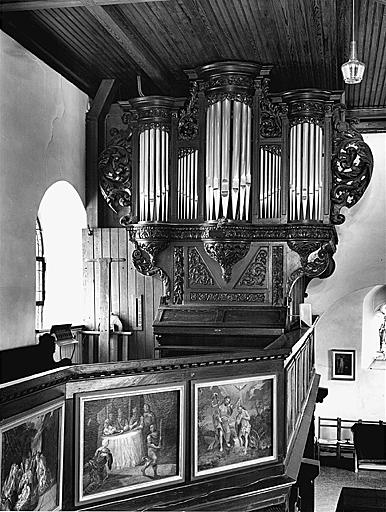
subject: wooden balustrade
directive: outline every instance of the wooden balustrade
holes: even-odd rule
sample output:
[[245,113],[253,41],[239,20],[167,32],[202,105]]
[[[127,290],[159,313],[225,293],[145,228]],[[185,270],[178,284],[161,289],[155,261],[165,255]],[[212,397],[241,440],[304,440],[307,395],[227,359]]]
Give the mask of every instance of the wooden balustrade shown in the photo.
[[286,438],[287,450],[291,444],[292,440],[301,419],[304,407],[308,400],[308,395],[311,388],[315,373],[314,362],[314,327],[312,326],[300,339],[293,347],[291,355],[286,360],[284,364],[285,371],[286,393],[286,415],[287,419],[286,426]]

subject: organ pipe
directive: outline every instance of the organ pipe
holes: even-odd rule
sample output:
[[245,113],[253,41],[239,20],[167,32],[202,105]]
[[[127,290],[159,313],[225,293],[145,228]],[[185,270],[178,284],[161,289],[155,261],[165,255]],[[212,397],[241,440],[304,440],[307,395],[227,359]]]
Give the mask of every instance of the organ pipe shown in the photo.
[[139,220],[143,222],[166,222],[169,218],[169,188],[170,172],[169,153],[171,120],[172,110],[174,106],[174,99],[159,96],[136,98],[130,102],[137,112],[139,137],[139,160],[138,169],[139,195],[138,199],[139,205]]
[[291,127],[290,134],[290,173],[289,196],[289,220],[295,221],[314,220],[318,221],[322,219],[322,205],[321,201],[323,188],[322,179],[322,169],[323,137],[322,128],[316,124],[306,121]]

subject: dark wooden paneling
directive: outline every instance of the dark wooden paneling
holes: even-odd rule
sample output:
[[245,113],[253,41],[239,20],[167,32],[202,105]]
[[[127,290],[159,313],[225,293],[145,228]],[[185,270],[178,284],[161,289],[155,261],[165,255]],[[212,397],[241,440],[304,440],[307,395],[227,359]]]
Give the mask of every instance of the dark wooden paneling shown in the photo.
[[[143,90],[146,95],[160,93],[184,96],[188,91],[188,83],[182,70],[218,60],[237,59],[272,64],[272,92],[307,87],[332,90],[344,88],[340,67],[347,59],[351,34],[351,0],[279,0],[272,2],[258,2],[254,0],[176,0],[153,2],[102,2],[98,0],[92,4],[74,2],[75,7],[50,8],[53,2],[48,2],[47,9],[2,12],[4,29],[28,48],[88,93],[94,94],[102,78],[116,78],[120,82],[121,99],[137,96],[136,74],[143,76]],[[367,64],[364,79],[359,85],[345,87],[347,104],[350,108],[381,107],[386,106],[386,31],[385,2],[373,0],[356,1],[356,21],[359,58]]]

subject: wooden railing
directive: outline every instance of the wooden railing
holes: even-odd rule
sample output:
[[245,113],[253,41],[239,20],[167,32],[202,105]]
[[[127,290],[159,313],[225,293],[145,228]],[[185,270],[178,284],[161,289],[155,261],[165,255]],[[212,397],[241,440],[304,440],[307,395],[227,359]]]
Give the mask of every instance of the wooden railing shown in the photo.
[[[98,356],[99,352],[100,335],[100,331],[88,330],[83,329],[79,331],[77,336],[79,343],[80,358],[79,362],[83,364],[91,364],[100,362]],[[130,360],[129,340],[132,333],[131,331],[116,331],[110,333],[108,353],[109,353],[109,362],[126,361]]]
[[299,340],[292,348],[292,352],[289,357],[285,360],[284,366],[285,372],[286,398],[286,440],[287,450],[290,445],[291,441],[301,419],[303,409],[307,401],[315,373],[314,362],[315,364],[314,353],[314,326],[312,326]]

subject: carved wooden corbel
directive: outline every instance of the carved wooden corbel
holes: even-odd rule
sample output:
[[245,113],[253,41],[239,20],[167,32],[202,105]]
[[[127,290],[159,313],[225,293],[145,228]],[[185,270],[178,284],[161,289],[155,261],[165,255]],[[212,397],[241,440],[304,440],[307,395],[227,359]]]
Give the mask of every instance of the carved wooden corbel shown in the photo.
[[159,241],[138,241],[130,234],[130,241],[134,244],[135,248],[132,254],[132,259],[134,266],[139,273],[145,276],[152,276],[157,275],[162,279],[164,294],[163,292],[162,302],[167,302],[170,298],[170,278],[163,269],[156,264],[158,255],[168,246],[168,241],[163,240]]
[[336,249],[335,243],[334,239],[329,241],[291,241],[287,242],[290,249],[298,253],[300,257],[301,268],[294,271],[291,275],[289,279],[288,287],[291,288],[291,285],[300,277],[304,275],[310,280],[316,277],[323,278],[329,277],[333,272],[335,268],[335,263],[333,259],[333,255]]
[[222,270],[222,276],[225,282],[230,282],[232,271],[233,266],[239,261],[245,257],[249,250],[250,246],[250,242],[226,242],[204,241],[204,248],[207,254],[219,264]]
[[331,210],[330,218],[333,224],[342,224],[345,220],[345,216],[339,212],[344,207],[350,208],[356,204],[363,195],[371,179],[373,167],[373,157],[369,146],[363,141],[363,137],[355,127],[358,120],[354,119],[350,121],[342,121],[340,116],[342,105],[334,110],[333,117],[334,135],[333,144],[332,167]]
[[132,218],[132,130],[129,127],[125,130],[112,129],[111,133],[113,137],[109,144],[101,154],[98,161],[99,184],[102,195],[111,209],[123,220],[122,224],[125,225],[131,222]]

